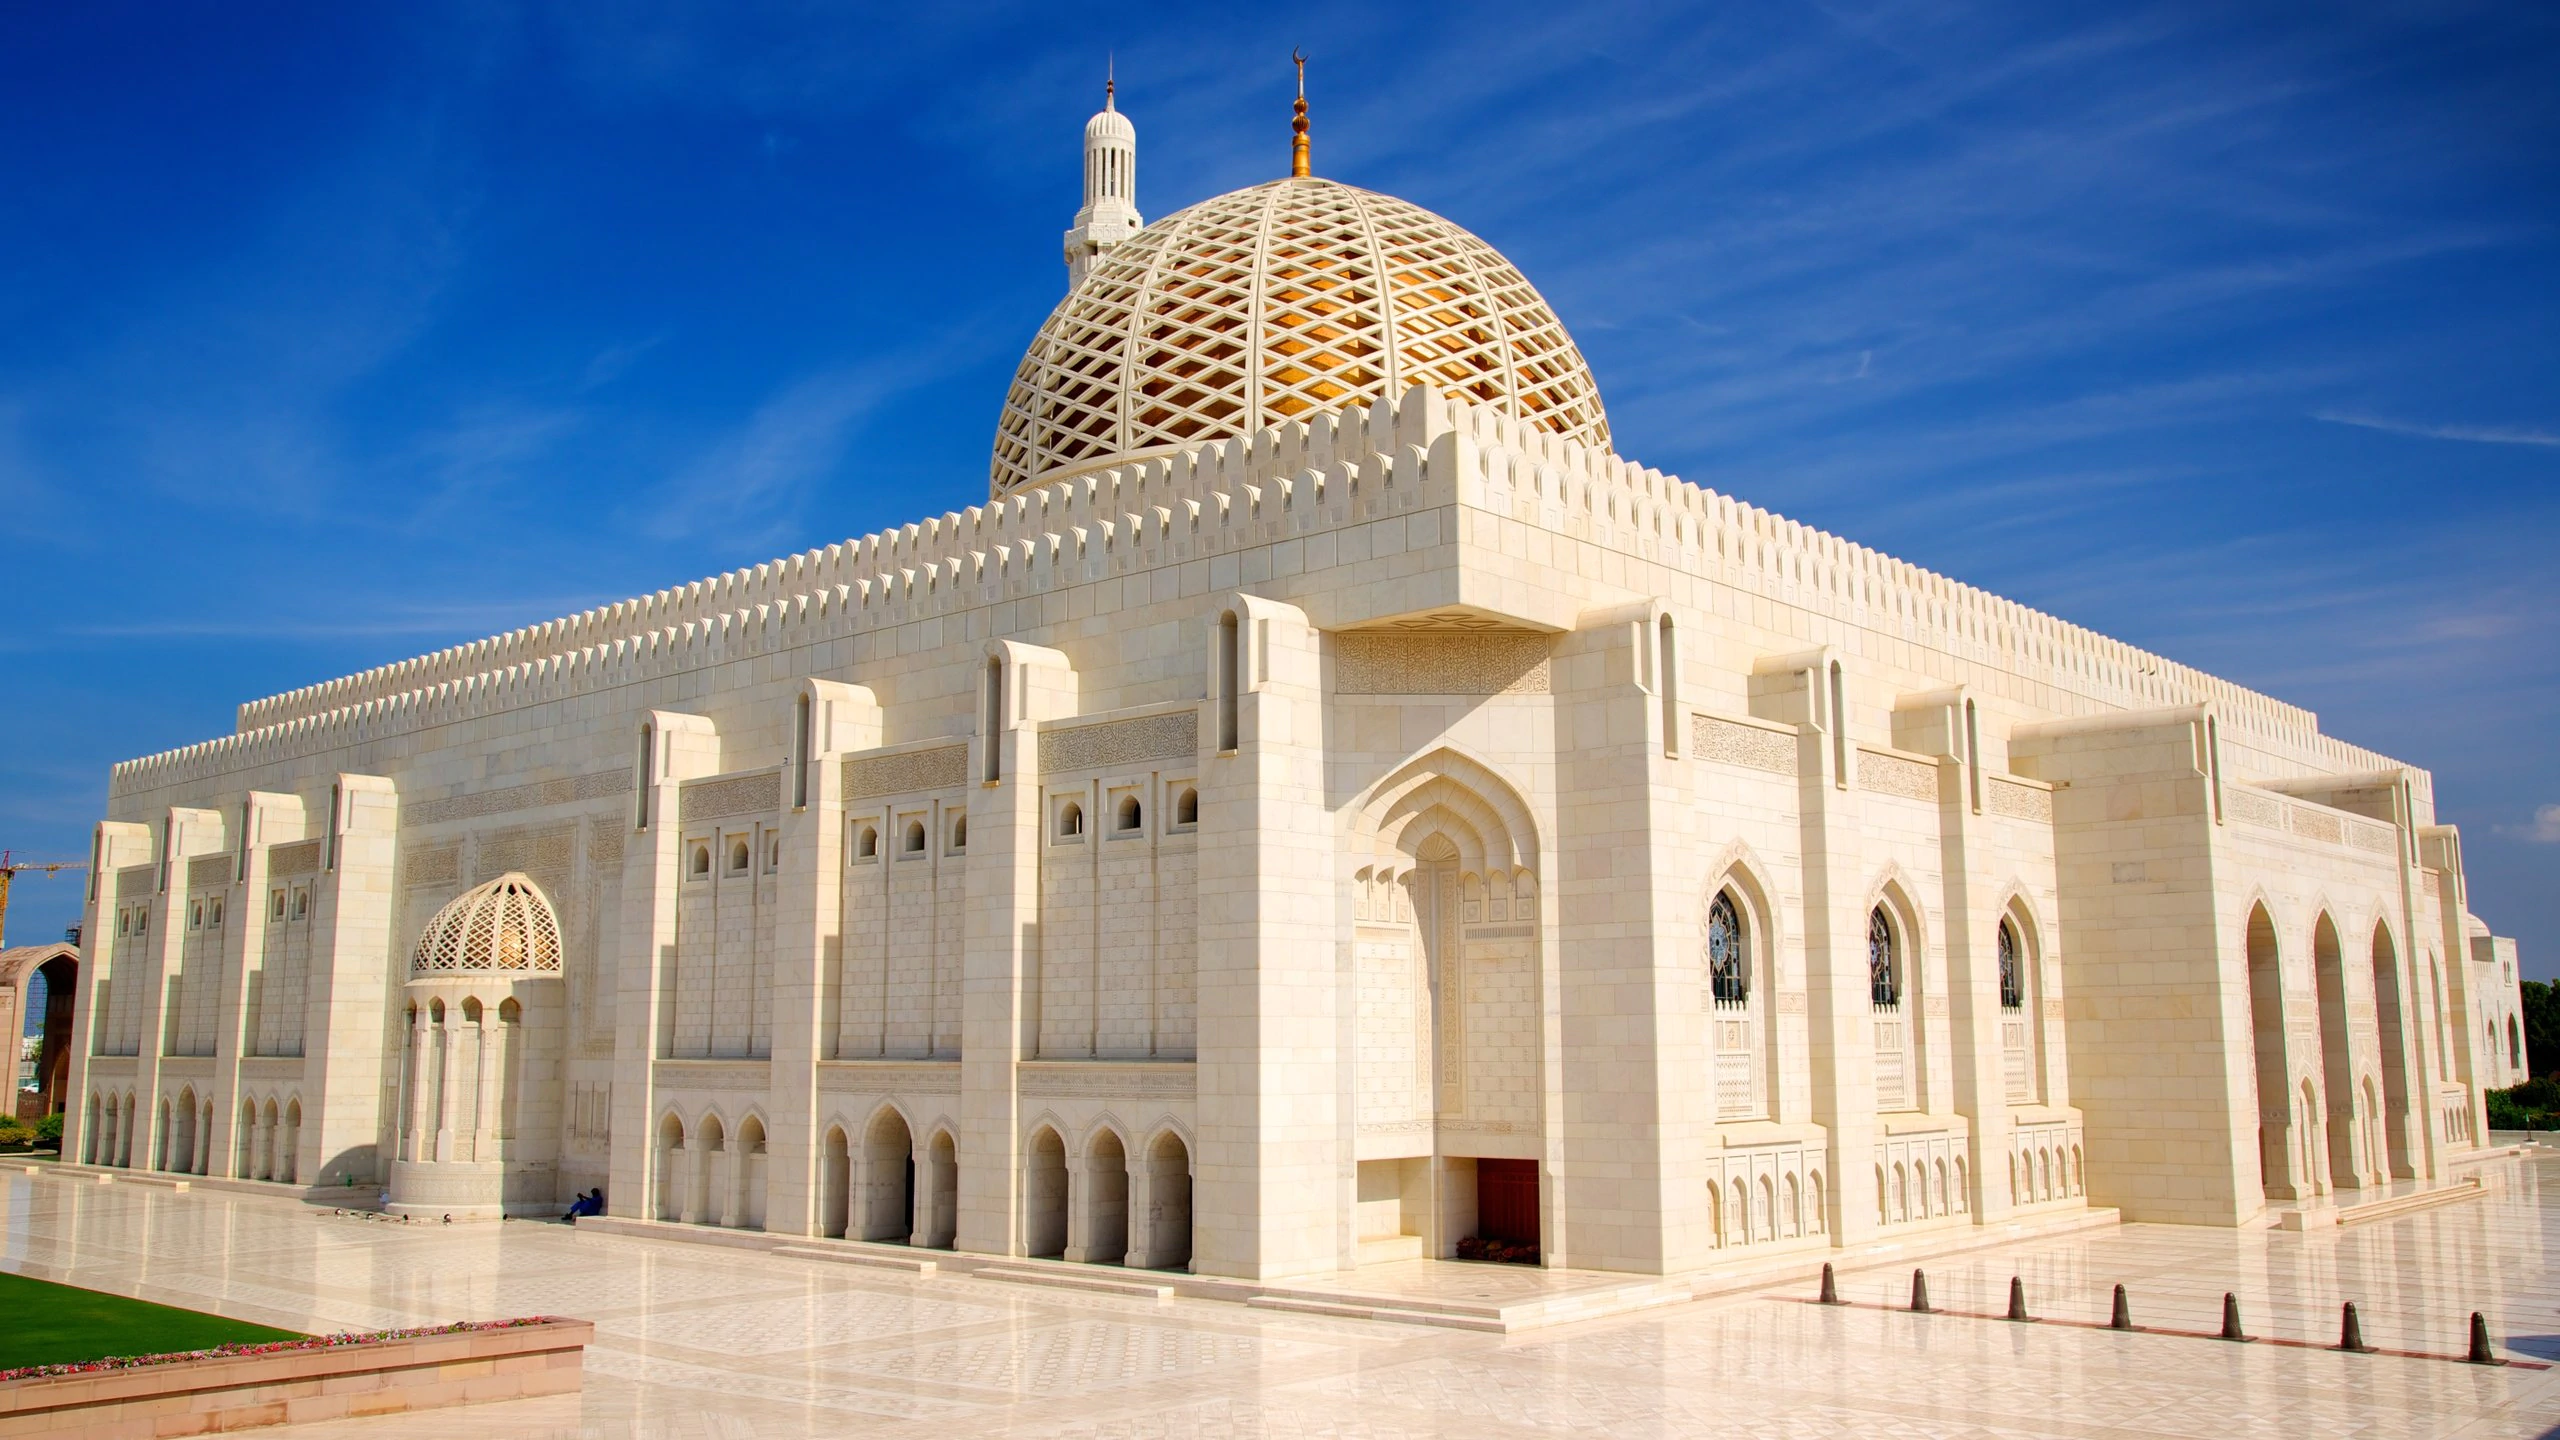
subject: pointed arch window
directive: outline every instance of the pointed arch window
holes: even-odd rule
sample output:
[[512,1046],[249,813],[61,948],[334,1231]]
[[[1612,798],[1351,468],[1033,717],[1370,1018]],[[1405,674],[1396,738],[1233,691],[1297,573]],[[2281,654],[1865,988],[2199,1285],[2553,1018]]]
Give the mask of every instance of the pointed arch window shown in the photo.
[[2004,918],[1997,928],[1997,957],[2000,1004],[2003,1009],[2014,1011],[2022,1008],[2024,999],[2019,944],[2014,926]]
[[1893,925],[1884,907],[1878,906],[1871,912],[1868,938],[1871,998],[1874,1007],[1881,1010],[1898,1009],[1902,987],[1898,939]]
[[1739,909],[1730,891],[1719,892],[1709,907],[1706,944],[1712,998],[1718,1006],[1739,1007],[1748,1002],[1750,981],[1745,934]]

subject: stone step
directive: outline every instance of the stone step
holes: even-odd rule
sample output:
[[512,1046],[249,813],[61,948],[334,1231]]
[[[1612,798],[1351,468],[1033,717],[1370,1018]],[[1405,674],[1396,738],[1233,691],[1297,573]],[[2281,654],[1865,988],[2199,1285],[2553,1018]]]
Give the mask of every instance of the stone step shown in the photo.
[[1034,1285],[1152,1300],[1162,1302],[1171,1300],[1176,1293],[1173,1284],[1076,1270],[1012,1265],[988,1265],[972,1271],[974,1278],[1004,1283]]
[[1511,1328],[1499,1314],[1472,1314],[1449,1310],[1390,1304],[1366,1297],[1322,1297],[1307,1293],[1251,1295],[1244,1303],[1252,1308],[1339,1318],[1361,1319],[1501,1334]]
[[931,1276],[940,1272],[939,1262],[932,1259],[807,1244],[777,1246],[770,1253],[779,1256],[875,1268],[922,1276]]
[[2346,1226],[2393,1218],[2418,1211],[2475,1199],[2485,1194],[2486,1190],[2477,1176],[2469,1176],[2458,1182],[2443,1187],[2365,1204],[2340,1207],[2336,1223]]

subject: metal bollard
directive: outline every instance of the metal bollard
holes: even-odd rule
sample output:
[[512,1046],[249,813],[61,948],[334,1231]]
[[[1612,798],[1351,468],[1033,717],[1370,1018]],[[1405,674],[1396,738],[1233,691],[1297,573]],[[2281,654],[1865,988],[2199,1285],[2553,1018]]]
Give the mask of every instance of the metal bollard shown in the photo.
[[2336,1350],[2351,1353],[2373,1353],[2377,1348],[2364,1343],[2356,1308],[2353,1302],[2345,1302],[2342,1311],[2341,1338]]
[[2027,1312],[2021,1276],[2013,1275],[2009,1293],[2008,1309],[2004,1319],[2014,1322],[2031,1322],[2034,1318]]
[[1816,1303],[1824,1305],[1839,1305],[1844,1303],[1839,1297],[1832,1263],[1825,1262],[1822,1267],[1819,1295]]
[[1934,1313],[1929,1300],[1924,1271],[1915,1268],[1909,1309],[1914,1313]]
[[2112,1309],[2109,1329],[2129,1331],[2135,1328],[2131,1322],[2128,1297],[2125,1286],[2118,1284],[2114,1287]]
[[2218,1338],[2225,1341],[2245,1343],[2252,1338],[2243,1332],[2238,1304],[2235,1293],[2226,1292],[2224,1299],[2222,1325]]
[[2509,1362],[2496,1356],[2492,1350],[2485,1318],[2481,1312],[2472,1312],[2470,1319],[2469,1351],[2465,1358],[2467,1363],[2489,1366],[2503,1366]]

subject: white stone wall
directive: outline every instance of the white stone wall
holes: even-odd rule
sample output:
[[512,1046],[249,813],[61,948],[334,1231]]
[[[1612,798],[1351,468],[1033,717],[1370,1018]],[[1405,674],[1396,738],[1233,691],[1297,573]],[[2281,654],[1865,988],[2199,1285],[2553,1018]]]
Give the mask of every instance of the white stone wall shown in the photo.
[[[242,734],[118,767],[102,848],[79,1072],[100,1099],[198,1088],[221,1117],[290,1093],[304,1103],[302,1183],[330,1165],[381,1170],[398,1125],[399,984],[425,918],[471,882],[519,869],[560,914],[569,958],[521,1121],[543,1133],[519,1158],[556,1196],[608,1182],[616,1212],[813,1232],[870,1225],[897,1125],[921,1176],[941,1134],[958,1158],[947,1226],[963,1245],[1017,1252],[1052,1229],[1051,1150],[1065,1154],[1066,1244],[1108,1252],[1111,1206],[1187,1194],[1200,1269],[1274,1276],[1357,1262],[1379,1208],[1444,1250],[1469,1221],[1474,1160],[1534,1161],[1550,1261],[1640,1270],[1692,1269],[1738,1243],[1847,1244],[1896,1226],[1989,1224],[2019,1207],[2109,1203],[2136,1217],[2244,1224],[2266,1205],[2247,948],[2251,907],[2265,907],[2281,960],[2281,1075],[2339,1147],[2305,1192],[2439,1173],[2444,1150],[2476,1142],[2479,1089],[2506,1081],[2513,960],[2461,905],[2459,849],[2419,772],[2320,735],[2309,714],[1491,414],[1417,397],[1153,461],[244,707]],[[1719,1011],[1702,964],[1704,907],[1730,888],[1747,922],[1751,999]],[[189,941],[185,906],[219,896],[231,921],[307,883],[312,913],[236,942]],[[1904,997],[1882,1031],[1867,989],[1866,924],[1881,905],[1899,927]],[[2023,1003],[2000,1005],[1993,955],[2004,919],[2021,938]],[[1073,1200],[1114,1162],[1136,1189],[1090,1213]],[[297,819],[251,841],[232,818],[258,796]],[[1878,1035],[1900,1030],[1904,1086],[1885,1094]]]

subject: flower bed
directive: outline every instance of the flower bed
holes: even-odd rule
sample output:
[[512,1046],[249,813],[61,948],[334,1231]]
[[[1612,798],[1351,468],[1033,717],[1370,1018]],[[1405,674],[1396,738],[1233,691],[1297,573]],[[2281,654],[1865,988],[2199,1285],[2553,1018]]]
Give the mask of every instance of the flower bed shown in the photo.
[[0,1374],[0,1437],[57,1436],[110,1440],[197,1434],[575,1392],[582,1387],[583,1349],[593,1335],[588,1322],[547,1317],[526,1318],[224,1346],[199,1351],[30,1367]]

